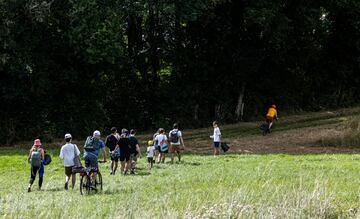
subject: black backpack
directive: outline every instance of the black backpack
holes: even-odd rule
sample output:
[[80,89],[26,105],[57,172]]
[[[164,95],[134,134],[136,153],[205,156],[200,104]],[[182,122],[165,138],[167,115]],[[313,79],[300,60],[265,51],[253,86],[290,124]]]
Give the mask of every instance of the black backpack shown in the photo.
[[170,136],[170,141],[173,143],[178,143],[179,140],[178,131],[171,131]]
[[230,147],[226,142],[222,142],[221,145],[222,150],[225,152],[227,152],[230,148]]
[[95,151],[97,148],[97,144],[99,141],[98,139],[90,136],[88,136],[84,145],[85,152],[86,151]]

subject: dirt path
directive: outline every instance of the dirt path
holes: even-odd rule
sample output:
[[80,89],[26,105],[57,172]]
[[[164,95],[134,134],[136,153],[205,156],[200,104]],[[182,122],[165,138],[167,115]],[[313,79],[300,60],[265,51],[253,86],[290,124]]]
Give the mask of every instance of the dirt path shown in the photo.
[[[329,147],[321,146],[321,139],[342,135],[341,127],[338,125],[325,125],[312,128],[306,128],[277,132],[276,129],[269,135],[265,136],[261,136],[260,131],[258,136],[249,136],[225,141],[230,143],[231,146],[230,153],[288,153],[292,154],[325,153],[360,153],[360,148]],[[192,152],[211,153],[212,147],[210,139],[207,141],[203,140],[191,142],[187,150]]]

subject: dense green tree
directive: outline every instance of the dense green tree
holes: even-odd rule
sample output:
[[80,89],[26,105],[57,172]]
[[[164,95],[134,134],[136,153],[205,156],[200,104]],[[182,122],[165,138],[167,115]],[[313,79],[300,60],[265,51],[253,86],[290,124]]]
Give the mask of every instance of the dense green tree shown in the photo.
[[138,0],[67,0],[63,1],[23,0],[0,1],[0,96],[2,103],[0,109],[0,127],[1,143],[11,143],[15,141],[39,137],[49,140],[54,137],[61,137],[64,132],[72,132],[77,138],[90,134],[92,130],[99,129],[106,132],[112,126],[149,130],[162,126],[167,127],[174,121],[180,122],[183,127],[207,126],[214,118],[224,122],[234,122],[262,117],[269,103],[277,103],[281,111],[312,110],[353,105],[359,103],[360,67],[360,2],[353,0],[344,1],[276,0],[269,1],[227,0],[176,0],[172,1]]

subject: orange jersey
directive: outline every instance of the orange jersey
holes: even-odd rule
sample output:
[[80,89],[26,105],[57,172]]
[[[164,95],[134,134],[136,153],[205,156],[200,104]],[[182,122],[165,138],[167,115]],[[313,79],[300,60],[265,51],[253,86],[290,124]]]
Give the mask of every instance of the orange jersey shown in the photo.
[[273,118],[277,117],[277,110],[273,108],[269,108],[268,112],[266,116],[267,117]]

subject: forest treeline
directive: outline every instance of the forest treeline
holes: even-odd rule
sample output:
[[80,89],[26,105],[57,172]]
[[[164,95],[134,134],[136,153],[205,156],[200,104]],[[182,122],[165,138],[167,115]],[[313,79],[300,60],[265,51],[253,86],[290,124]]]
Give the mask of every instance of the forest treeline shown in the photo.
[[60,136],[69,131],[76,137],[88,135],[95,129],[106,131],[112,126],[149,130],[161,126],[167,127],[175,121],[183,128],[209,126],[214,118],[224,123],[261,118],[269,104],[276,103],[280,111],[312,110],[353,105],[359,103],[360,67],[360,0],[192,0],[0,0],[0,99],[0,144],[41,137],[47,139]]

